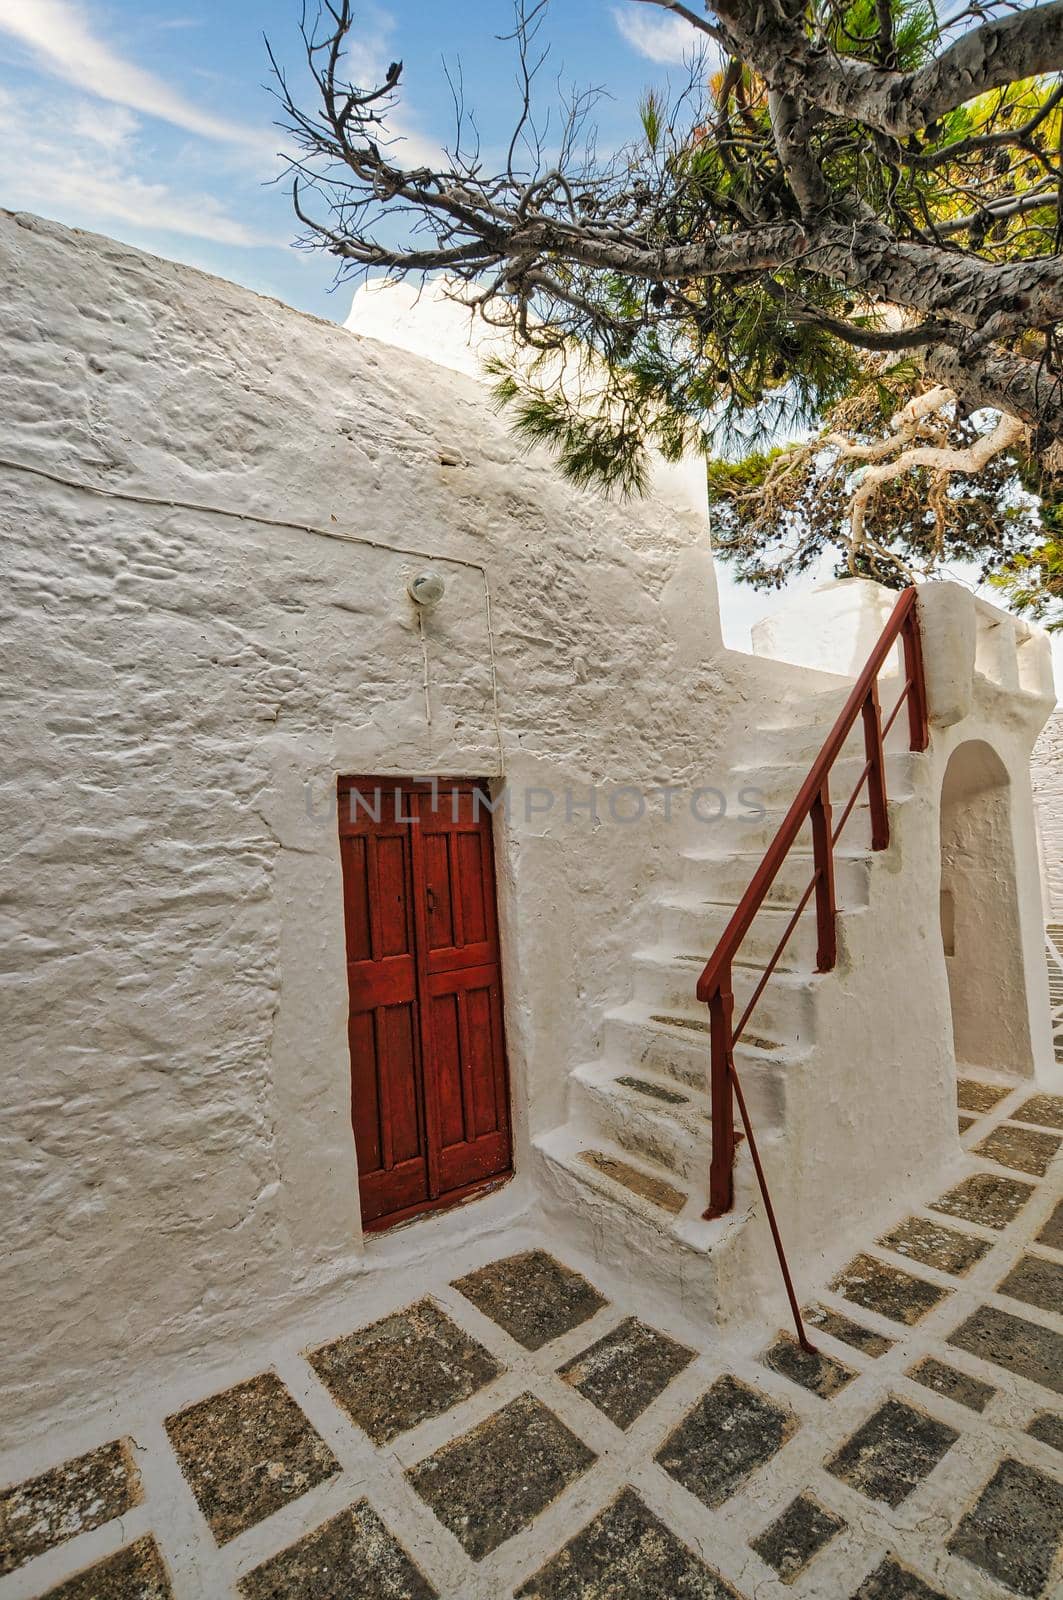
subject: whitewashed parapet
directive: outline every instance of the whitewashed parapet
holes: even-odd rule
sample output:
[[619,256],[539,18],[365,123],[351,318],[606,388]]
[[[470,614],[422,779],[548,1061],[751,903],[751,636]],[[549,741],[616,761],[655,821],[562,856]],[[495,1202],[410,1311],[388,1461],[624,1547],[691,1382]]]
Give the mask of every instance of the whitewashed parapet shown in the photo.
[[[930,723],[941,728],[951,727],[971,714],[977,702],[994,701],[996,715],[1006,714],[1039,729],[1055,703],[1050,644],[1045,631],[973,595],[968,588],[953,582],[937,581],[919,585],[919,608]],[[809,668],[855,676],[862,668],[882,632],[897,599],[897,592],[865,578],[830,581],[786,604],[751,629],[753,653]],[[900,671],[900,645],[882,672],[884,679]]]
[[1008,722],[1024,725],[1034,737],[1056,704],[1050,643],[1047,632],[952,583],[931,583],[920,586],[919,599],[930,720],[934,726],[949,727],[978,708]]
[[933,582],[919,586],[919,602],[929,714],[932,725],[947,728],[969,716],[977,700],[1011,700],[1013,712],[1039,729],[1055,703],[1050,643],[1044,630],[978,597],[956,582]]
[[932,725],[947,728],[962,720],[971,713],[977,650],[977,625],[973,595],[965,588],[950,581],[920,585],[918,607],[923,644],[924,670],[929,715]]

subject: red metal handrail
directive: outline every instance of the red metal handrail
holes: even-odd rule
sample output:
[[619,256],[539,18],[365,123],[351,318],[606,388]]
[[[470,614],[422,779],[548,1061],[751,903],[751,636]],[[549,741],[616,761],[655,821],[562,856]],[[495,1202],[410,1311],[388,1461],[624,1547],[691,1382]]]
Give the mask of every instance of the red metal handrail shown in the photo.
[[[732,1208],[735,1147],[734,1098],[738,1106],[780,1264],[800,1344],[806,1351],[814,1348],[807,1339],[741,1085],[734,1066],[733,1052],[809,900],[815,895],[817,923],[817,972],[831,971],[836,961],[834,847],[867,781],[873,850],[885,850],[890,840],[883,741],[907,701],[911,750],[926,750],[929,736],[925,685],[915,588],[903,590],[877,643],[698,982],[697,998],[709,1005],[711,1047],[710,1080],[712,1142],[707,1219],[719,1217]],[[739,949],[806,820],[812,824],[813,874],[736,1027],[733,1022],[732,970]],[[866,759],[862,773],[837,823],[833,828],[829,781],[831,770],[858,718],[863,720]],[[883,724],[878,695],[878,675],[899,638],[903,646],[905,683],[895,706]]]

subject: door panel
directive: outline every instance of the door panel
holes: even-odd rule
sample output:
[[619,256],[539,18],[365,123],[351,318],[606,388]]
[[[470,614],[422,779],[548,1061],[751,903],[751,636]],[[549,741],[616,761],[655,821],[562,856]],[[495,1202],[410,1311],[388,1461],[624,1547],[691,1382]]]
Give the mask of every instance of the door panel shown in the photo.
[[384,1149],[390,1166],[413,1162],[424,1154],[418,1086],[416,1013],[413,1005],[380,1007],[376,1014],[378,1036],[383,1038],[382,1053],[390,1068],[387,1115],[384,1121]]
[[383,1169],[379,1083],[374,1012],[370,1010],[357,1012],[352,1008],[349,1024],[349,1043],[352,1066],[352,1108],[360,1173],[377,1173]]
[[426,834],[424,841],[424,868],[427,920],[427,941],[429,950],[454,946],[454,928],[451,908],[452,900],[449,842],[446,833],[434,831]]
[[437,807],[427,792],[415,797],[418,826],[414,842],[415,862],[419,851],[424,867],[417,874],[418,890],[425,898],[425,938],[429,973],[466,965],[497,964],[499,958],[495,912],[495,889],[491,843],[490,817],[479,791],[470,790],[457,793],[456,801],[450,792],[441,792]]
[[370,854],[370,891],[374,902],[379,908],[379,916],[371,920],[374,937],[374,959],[411,954],[408,885],[408,840],[400,835],[385,834],[375,837],[375,848]]
[[497,1170],[497,1162],[509,1154],[508,1110],[504,1097],[504,1075],[500,1073],[501,997],[497,966],[446,971],[428,977],[431,1044],[438,1075],[441,1131],[440,1176],[445,1188],[472,1182]]
[[364,1223],[380,1227],[397,1214],[446,1204],[449,1195],[511,1169],[511,1152],[490,814],[472,785],[442,785],[436,805],[427,786],[369,779],[359,785],[384,790],[379,823],[362,810],[353,821],[342,803],[340,820],[351,1009],[352,1116],[357,1147]]
[[349,1036],[352,1078],[352,1117],[358,1160],[363,1216],[367,1223],[428,1197],[428,1165],[424,1126],[411,873],[408,827],[361,816],[354,822],[344,818],[341,806],[341,856],[344,886],[350,1006]]
[[468,991],[466,998],[467,1028],[469,1043],[470,1077],[472,1089],[472,1112],[470,1136],[476,1138],[497,1131],[501,1123],[497,1080],[494,1070],[497,1028],[495,1015],[499,1005],[496,985],[493,980],[488,986]]
[[462,941],[471,944],[481,943],[491,938],[493,930],[493,918],[489,918],[485,897],[485,884],[492,881],[491,876],[485,872],[484,855],[484,837],[481,832],[462,831],[452,836],[452,845],[456,854]]
[[445,1149],[465,1140],[465,1115],[461,1092],[462,1074],[461,1022],[457,995],[451,993],[432,998],[429,1010],[433,1067],[437,1085],[440,1148]]

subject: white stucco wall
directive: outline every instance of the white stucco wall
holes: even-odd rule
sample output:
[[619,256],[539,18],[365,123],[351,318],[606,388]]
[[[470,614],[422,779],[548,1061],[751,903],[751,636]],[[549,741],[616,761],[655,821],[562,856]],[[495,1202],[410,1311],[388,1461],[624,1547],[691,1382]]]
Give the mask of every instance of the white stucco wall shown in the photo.
[[1055,711],[1046,723],[1035,746],[1031,764],[1031,774],[1036,807],[1042,864],[1042,877],[1046,920],[1060,920],[1063,916],[1063,711]]
[[[863,580],[835,579],[818,584],[812,593],[785,599],[751,628],[752,648],[758,654],[798,666],[858,675],[880,637],[896,601],[896,595],[880,585]],[[899,672],[901,655],[899,646],[884,669],[883,676]]]
[[[428,359],[435,365],[472,377],[489,387],[495,380],[485,368],[489,358],[513,359],[513,343],[503,327],[494,327],[467,304],[468,286],[444,275],[423,281],[371,279],[358,285],[344,326],[359,335],[382,340],[390,346]],[[675,463],[655,455],[653,467],[654,492],[675,507],[686,506],[701,522],[706,516],[706,484],[703,458],[692,454]],[[560,362],[554,369],[560,378],[564,370]],[[539,381],[547,381],[540,372]]]
[[[5,1341],[0,1383],[8,1419],[101,1393],[124,1370],[231,1344],[364,1263],[349,1112],[344,951],[336,829],[328,807],[338,772],[504,774],[520,797],[528,785],[655,784],[711,774],[735,695],[718,670],[719,625],[705,523],[683,490],[623,508],[572,490],[515,444],[478,383],[215,279],[49,222],[0,217],[0,330],[7,372],[0,399],[4,579],[0,607],[7,700],[3,796],[7,953],[2,1020]],[[553,812],[497,822],[508,1041],[514,1087],[518,1174],[529,1133],[563,1118],[567,1066],[589,1048],[603,1005],[624,992],[643,888],[667,847],[668,828],[652,820],[617,837],[559,799]],[[426,551],[449,585],[422,638],[404,585],[423,560]],[[417,1243],[373,1241],[369,1253],[436,1248],[444,1223]],[[523,1176],[497,1205],[519,1207]]]

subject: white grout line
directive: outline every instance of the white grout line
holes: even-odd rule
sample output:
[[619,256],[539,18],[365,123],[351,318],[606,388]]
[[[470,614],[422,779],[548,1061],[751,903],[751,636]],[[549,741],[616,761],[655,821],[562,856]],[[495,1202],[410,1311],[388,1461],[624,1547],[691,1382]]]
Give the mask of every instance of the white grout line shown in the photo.
[[[588,1320],[536,1352],[528,1352],[451,1285],[464,1272],[534,1245],[552,1248],[527,1224],[458,1247],[411,1296],[401,1272],[315,1309],[306,1326],[281,1333],[269,1362],[340,1463],[342,1471],[218,1549],[166,1438],[162,1418],[177,1409],[264,1369],[232,1363],[211,1372],[206,1386],[202,1367],[109,1413],[110,1437],[133,1436],[146,1498],[130,1515],[61,1545],[0,1581],[0,1600],[29,1600],[151,1528],[172,1574],[177,1600],[233,1600],[237,1578],[361,1498],[370,1504],[445,1600],[503,1600],[629,1484],[678,1537],[750,1600],[814,1600],[851,1594],[889,1551],[946,1593],[1002,1600],[1007,1592],[985,1574],[946,1552],[944,1542],[1006,1454],[1058,1479],[1060,1454],[1024,1432],[1040,1412],[1063,1413],[1063,1398],[972,1353],[948,1346],[947,1337],[978,1307],[989,1304],[1044,1329],[1063,1334],[1063,1317],[998,1293],[998,1284],[1025,1254],[1063,1263],[1063,1256],[1034,1241],[1057,1202],[1063,1155],[1043,1181],[968,1152],[964,1171],[1013,1177],[1032,1186],[1032,1197],[1006,1227],[998,1231],[915,1204],[906,1213],[990,1244],[986,1255],[960,1278],[870,1241],[864,1253],[950,1292],[913,1327],[905,1327],[826,1288],[807,1296],[894,1342],[877,1360],[814,1328],[816,1343],[857,1375],[841,1392],[824,1402],[758,1360],[777,1337],[768,1325],[716,1335],[664,1301],[646,1320],[699,1352],[626,1433],[556,1374],[562,1365],[616,1327],[631,1309],[621,1278],[567,1243],[558,1253],[605,1294],[609,1303]],[[405,1471],[529,1391],[596,1454],[597,1460],[524,1530],[479,1563],[473,1561],[410,1486]],[[502,1365],[503,1372],[472,1396],[378,1450],[337,1404],[306,1361],[305,1350],[369,1324],[427,1294]],[[717,1510],[711,1510],[673,1481],[653,1459],[665,1438],[724,1372],[791,1412],[799,1424],[791,1441],[748,1478]],[[895,1511],[875,1503],[825,1470],[827,1461],[889,1395],[955,1429],[959,1437],[938,1464]],[[791,1586],[785,1586],[748,1545],[802,1491],[848,1523]],[[981,1415],[911,1379],[906,1373],[927,1355],[989,1385],[996,1391]],[[37,1471],[101,1443],[99,1418],[13,1454]],[[976,1120],[969,1137],[979,1143],[1037,1090],[1025,1083]]]

